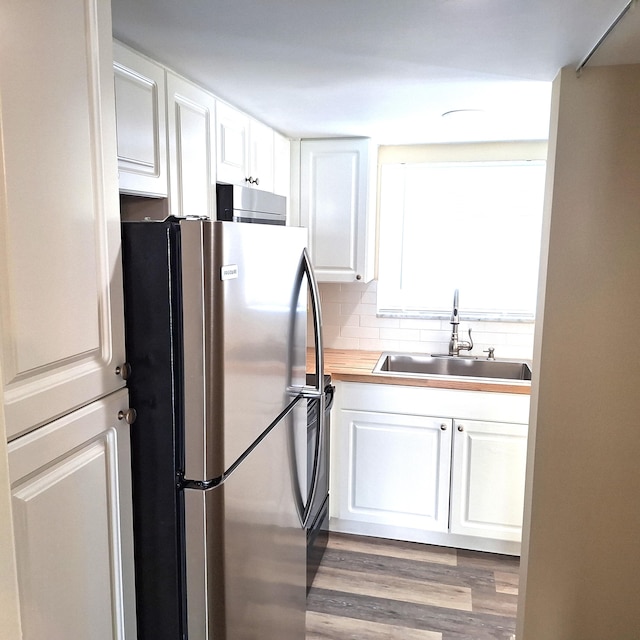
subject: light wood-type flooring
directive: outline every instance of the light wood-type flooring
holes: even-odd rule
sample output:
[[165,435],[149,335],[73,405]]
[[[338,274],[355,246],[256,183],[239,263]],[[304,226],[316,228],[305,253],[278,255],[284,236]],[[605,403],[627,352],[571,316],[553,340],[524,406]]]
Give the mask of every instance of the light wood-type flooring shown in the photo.
[[328,547],[307,599],[307,627],[306,640],[510,640],[514,635],[517,601],[519,558],[374,538],[331,533]]

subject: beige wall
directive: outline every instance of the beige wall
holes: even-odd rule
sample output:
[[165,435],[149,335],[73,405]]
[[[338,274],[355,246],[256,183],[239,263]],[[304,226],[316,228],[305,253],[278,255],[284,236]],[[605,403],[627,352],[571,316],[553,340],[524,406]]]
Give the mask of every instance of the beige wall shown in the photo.
[[640,637],[640,367],[637,330],[640,309],[640,65],[586,69],[578,79],[573,69],[564,69],[555,82],[549,164],[555,180],[550,181],[545,225],[548,230],[548,264],[542,270],[542,292],[538,318],[543,321],[536,331],[534,353],[539,374],[533,385],[525,529],[522,586],[519,604],[518,640],[635,640]]
[[[8,467],[4,414],[0,408],[0,640],[18,640],[21,636],[19,617],[17,583],[13,536]],[[2,390],[0,386],[0,407],[3,406]],[[2,378],[0,369],[0,380]]]

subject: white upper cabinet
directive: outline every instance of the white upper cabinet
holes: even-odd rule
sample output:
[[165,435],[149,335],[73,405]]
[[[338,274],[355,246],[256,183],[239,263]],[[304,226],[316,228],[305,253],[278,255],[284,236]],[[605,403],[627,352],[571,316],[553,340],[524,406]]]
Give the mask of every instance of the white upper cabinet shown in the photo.
[[273,192],[274,188],[274,131],[269,127],[252,118],[250,119],[249,134],[250,151],[249,156],[249,176],[253,181],[253,185],[261,190]]
[[217,132],[217,179],[221,182],[253,187],[272,192],[274,184],[274,149],[273,130],[238,110],[225,103],[218,101],[216,106]]
[[0,38],[0,58],[11,63],[0,65],[0,170],[3,178],[0,182],[0,342],[7,432],[10,439],[125,385],[115,368],[124,361],[122,278],[119,252],[120,236],[113,79],[110,2],[101,0],[37,0],[2,4],[3,31],[12,36]]
[[114,41],[114,73],[117,128],[117,150],[120,192],[155,197],[168,197],[166,133],[165,71],[161,66],[120,44]]
[[170,174],[170,211],[172,215],[180,217],[193,216],[215,217],[216,154],[215,139],[215,98],[195,85],[167,71],[168,137]]
[[228,104],[217,100],[207,91],[121,44],[114,41],[114,62],[119,178],[120,193],[163,198],[169,196],[169,213],[182,217],[189,215],[212,216],[215,212],[215,181],[250,187],[290,196],[290,168],[289,141],[269,127]]
[[244,185],[248,183],[249,165],[248,157],[249,153],[249,117],[223,102],[217,102],[216,109],[217,135],[217,173],[219,182]]
[[290,140],[281,134],[274,132],[274,182],[273,189],[274,193],[287,197],[289,202],[291,192],[291,147]]
[[302,140],[300,144],[300,224],[308,228],[310,253],[317,278],[322,282],[333,282],[370,281],[374,276],[375,197],[377,150],[368,139],[324,139],[320,140]]

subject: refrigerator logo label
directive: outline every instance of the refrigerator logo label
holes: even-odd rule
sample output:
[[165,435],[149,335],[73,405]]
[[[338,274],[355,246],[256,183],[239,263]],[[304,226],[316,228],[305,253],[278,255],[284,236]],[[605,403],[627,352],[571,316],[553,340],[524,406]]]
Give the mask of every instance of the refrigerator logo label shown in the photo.
[[222,281],[238,278],[238,266],[234,264],[230,265],[223,265],[220,270],[220,277]]

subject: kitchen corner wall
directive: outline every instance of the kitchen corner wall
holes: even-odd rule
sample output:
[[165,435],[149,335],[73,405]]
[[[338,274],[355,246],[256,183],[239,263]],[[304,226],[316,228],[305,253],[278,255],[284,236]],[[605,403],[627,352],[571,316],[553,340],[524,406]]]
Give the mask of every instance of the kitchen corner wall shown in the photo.
[[[377,282],[366,283],[320,284],[323,324],[323,333],[325,348],[380,351],[393,350],[406,352],[447,353],[451,327],[447,320],[389,318],[376,316]],[[468,339],[467,331],[471,327],[474,347],[470,355],[483,356],[483,350],[494,347],[496,358],[532,359],[534,323],[520,323],[465,321],[463,308],[461,310],[460,334],[462,339]]]

